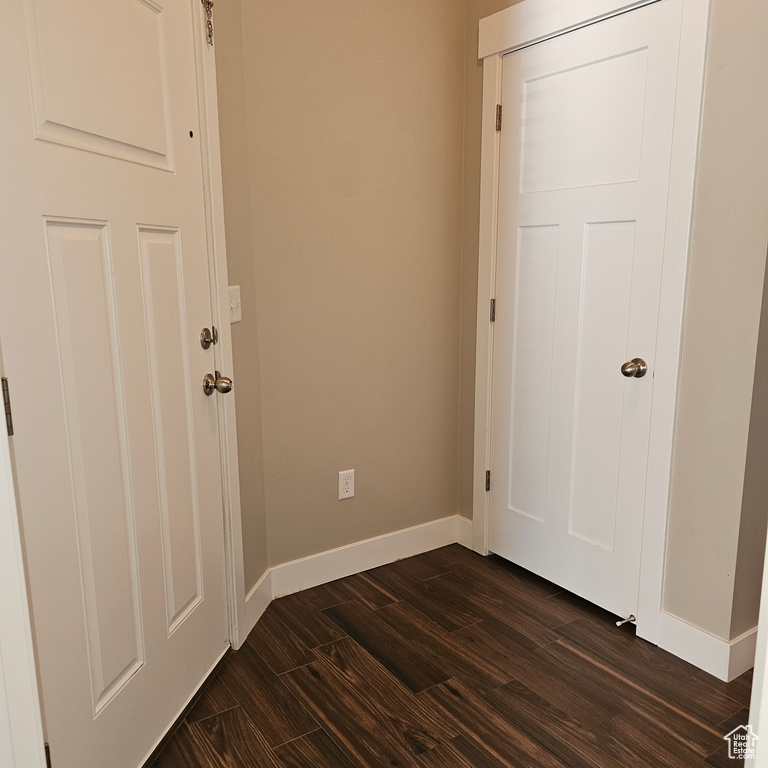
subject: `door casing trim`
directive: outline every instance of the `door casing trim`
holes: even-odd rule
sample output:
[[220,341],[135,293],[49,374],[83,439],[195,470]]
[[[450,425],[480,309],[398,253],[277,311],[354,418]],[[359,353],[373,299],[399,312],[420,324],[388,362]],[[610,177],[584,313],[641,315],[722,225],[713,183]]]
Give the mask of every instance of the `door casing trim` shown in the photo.
[[[190,0],[194,22],[195,52],[201,143],[208,256],[211,290],[212,322],[219,331],[219,341],[213,348],[216,369],[234,378],[234,369],[229,304],[224,212],[215,58],[215,46],[209,45],[202,7],[197,0]],[[217,397],[225,551],[226,581],[229,625],[228,634],[232,647],[237,650],[246,639],[239,630],[247,621],[237,441],[235,396]]]
[[[682,19],[671,167],[652,408],[636,634],[657,645],[661,615],[675,421],[691,231],[702,112],[710,0],[526,0],[480,21],[479,56],[483,61],[482,144],[478,282],[478,308],[486,307],[495,296],[499,190],[500,133],[496,129],[496,105],[501,103],[503,55],[656,2],[682,2]],[[475,412],[473,486],[473,549],[482,554],[488,554],[490,501],[486,488],[486,471],[491,465],[492,388],[493,382],[493,327],[486,312],[478,311],[476,334]]]

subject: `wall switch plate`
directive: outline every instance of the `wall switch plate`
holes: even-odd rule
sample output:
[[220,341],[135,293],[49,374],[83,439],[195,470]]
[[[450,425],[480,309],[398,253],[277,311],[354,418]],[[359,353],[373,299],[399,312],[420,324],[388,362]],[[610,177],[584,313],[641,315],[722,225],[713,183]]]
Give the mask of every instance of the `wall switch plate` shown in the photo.
[[355,493],[354,482],[354,469],[348,470],[339,472],[339,499],[341,500],[354,497]]
[[229,286],[229,299],[230,319],[230,323],[237,323],[242,321],[240,288],[239,284],[234,286]]

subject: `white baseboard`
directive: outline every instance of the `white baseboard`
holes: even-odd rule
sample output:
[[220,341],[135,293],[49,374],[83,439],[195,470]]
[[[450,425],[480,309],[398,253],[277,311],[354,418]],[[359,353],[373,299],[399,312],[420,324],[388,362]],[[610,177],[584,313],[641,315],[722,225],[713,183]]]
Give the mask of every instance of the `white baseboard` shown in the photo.
[[246,596],[246,619],[239,624],[239,648],[263,614],[272,599],[306,589],[457,542],[471,549],[472,533],[472,522],[455,514],[445,518],[362,541],[273,567],[267,571]]
[[246,609],[245,624],[238,625],[238,644],[235,650],[239,649],[266,609],[269,605],[273,598],[272,591],[272,572],[269,568],[257,583],[246,596]]
[[461,516],[457,516],[456,525],[457,523],[457,542],[468,549],[472,549],[473,543],[472,539],[473,535],[473,524],[471,520]]
[[757,634],[757,627],[737,638],[728,642],[686,622],[670,613],[661,612],[659,624],[659,646],[705,671],[728,683],[754,666]]
[[275,598],[306,589],[383,565],[457,542],[458,538],[457,530],[459,517],[456,515],[376,537],[276,566],[272,570],[272,590]]

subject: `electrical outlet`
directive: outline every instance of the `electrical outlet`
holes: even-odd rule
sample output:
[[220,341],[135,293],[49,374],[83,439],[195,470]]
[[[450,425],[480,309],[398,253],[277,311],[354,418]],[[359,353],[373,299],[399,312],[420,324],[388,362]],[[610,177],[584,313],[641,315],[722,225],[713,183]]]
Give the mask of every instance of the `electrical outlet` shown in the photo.
[[348,470],[339,472],[339,499],[341,500],[354,497],[355,493],[354,480],[354,469]]
[[240,289],[239,285],[229,287],[230,323],[238,323],[242,321],[242,315]]

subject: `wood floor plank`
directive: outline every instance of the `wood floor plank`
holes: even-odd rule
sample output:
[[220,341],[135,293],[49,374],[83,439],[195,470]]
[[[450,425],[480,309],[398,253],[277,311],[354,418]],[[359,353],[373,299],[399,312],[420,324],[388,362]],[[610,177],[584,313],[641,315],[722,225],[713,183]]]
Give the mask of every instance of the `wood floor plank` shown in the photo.
[[299,640],[308,648],[312,649],[324,644],[340,639],[344,634],[340,629],[326,618],[311,602],[304,593],[300,592],[274,600],[270,606]]
[[755,761],[740,760],[732,759],[729,754],[729,746],[725,741],[722,746],[705,760],[703,764],[704,768],[732,768],[735,766],[748,766]]
[[234,653],[221,673],[223,681],[236,698],[240,706],[272,748],[317,729],[318,724],[255,650],[245,643],[238,652]]
[[464,559],[468,558],[485,560],[485,558],[460,544],[454,543],[432,551],[428,553],[429,557],[436,566],[450,570],[451,565]]
[[[370,701],[375,701],[377,708],[381,709],[392,722],[400,723],[402,733],[425,733],[430,744],[448,741],[459,734],[455,724],[425,706],[415,694],[392,675],[358,644],[349,637],[316,649],[315,653],[331,664],[350,686]],[[416,753],[422,750],[411,749]]]
[[186,722],[191,723],[220,713],[238,706],[238,701],[224,683],[220,673],[207,683],[204,691],[194,706],[187,715]]
[[[394,630],[375,613],[368,610],[354,600],[326,610],[323,613],[358,643],[393,675],[411,690],[417,692],[448,679],[450,675],[429,659],[414,653],[410,640]],[[390,606],[380,610],[389,610]]]
[[577,614],[577,618],[592,620],[602,625],[609,626],[615,625],[617,618],[615,615],[584,599],[570,592],[562,591],[546,598],[547,603],[553,605],[558,604],[566,606]]
[[588,621],[580,620],[555,630],[567,641],[586,655],[598,660],[662,698],[667,700],[704,723],[715,725],[740,709],[742,705],[721,692],[716,691],[705,682],[695,679],[697,668],[651,644],[637,639],[634,635],[627,632],[608,632]]
[[351,768],[355,766],[328,735],[324,730],[320,729],[305,736],[275,748],[274,753],[278,757],[283,768]]
[[411,652],[417,654],[422,660],[428,660],[454,678],[459,680],[472,690],[483,693],[507,682],[514,676],[509,669],[497,665],[489,658],[468,653],[465,647],[450,634],[408,602],[403,601],[381,609],[375,613],[410,646]]
[[538,729],[529,733],[525,733],[516,728],[482,697],[476,695],[457,681],[452,680],[435,686],[419,695],[453,718],[462,728],[468,734],[488,752],[506,764],[519,768],[573,768],[541,748]]
[[600,748],[614,760],[614,765],[631,765],[637,768],[705,768],[704,760],[689,749],[678,740],[661,737],[661,733],[640,727],[628,717],[620,715],[598,731]]
[[356,689],[325,658],[285,674],[281,677],[353,763],[361,768],[390,768],[396,766],[407,768],[418,766],[417,755],[437,745],[438,741],[429,734],[419,730],[403,730],[403,720],[393,719],[380,707],[379,703]]
[[392,594],[378,584],[375,583],[364,574],[355,574],[355,575],[307,590],[302,593],[313,606],[320,611],[350,600],[356,600],[367,608],[374,610],[399,600],[400,598]]
[[237,708],[192,724],[190,730],[210,761],[215,768],[283,768],[264,739],[241,709]]
[[553,629],[564,624],[580,619],[583,615],[582,611],[576,609],[561,601],[542,599],[542,595],[532,589],[530,584],[511,577],[509,572],[500,568],[488,568],[482,563],[462,562],[453,564],[451,571],[465,579],[473,593],[481,591],[490,596],[495,596],[500,599],[509,611],[526,614],[548,628]]
[[392,573],[398,573],[415,580],[424,580],[448,572],[450,568],[438,551],[433,551],[400,560],[384,566],[366,571],[366,575],[375,574],[380,571],[386,570]]
[[425,768],[514,768],[513,764],[503,760],[491,753],[471,738],[465,735],[461,735],[446,744],[442,744],[420,756],[420,760]]
[[738,702],[744,707],[749,707],[751,699],[752,681],[753,670],[751,669],[729,683],[720,680],[706,672],[702,671],[697,672],[694,676],[695,679],[705,683],[707,687]]
[[208,756],[186,724],[182,723],[171,740],[153,762],[144,768],[220,768],[211,761]]
[[522,732],[537,734],[541,746],[570,768],[613,768],[617,765],[630,765],[645,768],[641,763],[635,762],[632,754],[627,748],[621,756],[607,753],[604,748],[605,736],[588,729],[578,720],[570,716],[521,683],[514,681],[489,693],[484,698],[487,704],[500,714],[504,720]]
[[629,679],[612,673],[602,666],[581,655],[564,640],[543,649],[542,653],[564,670],[570,670],[585,681],[582,689],[585,700],[590,701],[598,690],[600,695],[616,702],[628,723],[649,733],[656,733],[661,740],[671,744],[678,742],[681,748],[689,748],[703,758],[719,745],[720,739],[719,729],[700,721]]
[[315,657],[312,652],[292,631],[276,610],[270,605],[249,635],[246,641],[272,669],[278,675],[282,673],[314,661]]
[[526,585],[531,594],[536,594],[546,598],[564,591],[563,588],[497,555],[491,554],[486,558],[487,567],[491,570],[503,573],[509,578]]
[[749,725],[749,708],[745,707],[730,717],[719,723],[715,730],[723,736],[729,733],[735,728],[741,725]]
[[472,589],[471,584],[458,574],[450,572],[430,580],[430,584],[454,601],[465,605],[488,625],[493,626],[500,632],[504,633],[514,640],[531,648],[554,642],[558,639],[558,635],[539,621],[525,613],[513,610],[503,597]]
[[384,568],[366,574],[370,580],[400,599],[406,601],[450,632],[478,622],[480,618],[469,609],[434,586],[431,580],[415,580],[401,571],[395,571]]
[[485,659],[508,672],[510,679],[517,679],[586,726],[598,726],[623,711],[623,702],[616,696],[606,695],[606,689],[581,671],[586,664],[578,664],[574,667],[562,663],[560,659],[547,653],[551,645],[531,650],[526,648],[483,622],[455,633],[453,637],[461,642],[471,656]]

